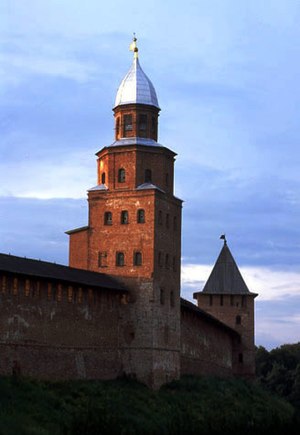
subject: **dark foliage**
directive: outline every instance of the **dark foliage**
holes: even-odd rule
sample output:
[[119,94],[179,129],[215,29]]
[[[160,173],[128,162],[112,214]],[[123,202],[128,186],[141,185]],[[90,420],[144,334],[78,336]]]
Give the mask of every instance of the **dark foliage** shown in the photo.
[[107,382],[95,381],[77,381],[49,383],[26,379],[0,378],[0,435],[95,435],[99,434],[144,435],[169,435],[194,434],[213,435],[234,433],[253,434],[257,435],[272,431],[273,435],[279,434],[291,429],[293,421],[293,408],[286,402],[271,395],[256,385],[239,380],[227,379],[185,377],[180,381],[169,383],[158,392],[154,392],[142,385],[133,381],[121,380]]
[[263,347],[261,346],[256,349],[256,367],[257,383],[264,387],[268,391],[277,395],[291,403],[295,409],[294,426],[297,427],[300,434],[300,343],[295,344],[287,344],[274,349],[269,352]]

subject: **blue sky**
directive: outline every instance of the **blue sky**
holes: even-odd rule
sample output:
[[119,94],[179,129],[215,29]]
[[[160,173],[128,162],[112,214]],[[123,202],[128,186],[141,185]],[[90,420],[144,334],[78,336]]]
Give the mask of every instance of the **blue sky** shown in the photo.
[[251,291],[258,292],[256,316],[256,343],[271,347],[300,340],[300,174],[299,80],[300,72],[300,3],[296,0],[239,1],[235,0],[159,1],[127,3],[119,0],[110,2],[67,0],[38,1],[1,0],[0,12],[0,251],[64,263],[68,262],[68,242],[65,230],[87,224],[86,190],[96,184],[95,152],[114,141],[112,109],[118,85],[130,66],[132,55],[128,50],[132,32],[137,33],[141,65],[156,87],[161,109],[159,142],[178,153],[176,165],[176,195],[184,199],[183,224],[182,281],[183,295],[190,299],[193,291],[201,289],[221,248],[220,234],[226,233],[230,247]]

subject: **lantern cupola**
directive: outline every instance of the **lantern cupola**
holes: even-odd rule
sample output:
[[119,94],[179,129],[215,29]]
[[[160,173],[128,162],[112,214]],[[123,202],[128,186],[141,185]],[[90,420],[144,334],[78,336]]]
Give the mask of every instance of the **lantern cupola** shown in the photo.
[[115,124],[115,137],[116,141],[132,138],[141,138],[143,143],[147,139],[157,142],[157,133],[158,117],[160,109],[155,89],[151,81],[144,72],[139,64],[137,41],[136,37],[134,37],[129,49],[134,52],[134,56],[132,65],[119,86],[116,97],[114,110]]

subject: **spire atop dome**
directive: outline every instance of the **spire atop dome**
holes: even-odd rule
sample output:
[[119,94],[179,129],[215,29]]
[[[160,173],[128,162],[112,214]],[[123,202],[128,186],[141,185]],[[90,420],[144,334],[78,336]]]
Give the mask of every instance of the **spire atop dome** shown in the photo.
[[122,105],[133,104],[141,104],[153,106],[159,109],[158,101],[155,89],[151,81],[144,72],[141,67],[139,62],[138,55],[137,39],[134,34],[133,40],[130,45],[129,49],[134,52],[134,57],[132,65],[122,81],[118,89],[115,102],[115,107]]
[[134,58],[138,58],[138,49],[137,45],[136,41],[137,43],[137,39],[134,32],[133,34],[134,36],[132,42],[129,47],[129,50],[134,52]]

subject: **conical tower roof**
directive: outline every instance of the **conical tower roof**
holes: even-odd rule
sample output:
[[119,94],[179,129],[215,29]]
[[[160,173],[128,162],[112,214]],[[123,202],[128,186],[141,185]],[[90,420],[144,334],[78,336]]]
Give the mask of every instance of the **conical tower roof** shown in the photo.
[[230,250],[226,242],[225,242],[211,273],[204,287],[203,293],[212,294],[253,294],[249,290],[242,276]]
[[154,106],[159,109],[158,101],[155,89],[152,83],[142,69],[139,62],[138,55],[138,50],[136,44],[136,39],[135,37],[131,46],[133,45],[132,51],[134,51],[134,57],[133,62],[128,72],[125,76],[120,85],[117,92],[115,103],[115,107],[122,105],[133,104],[142,104]]

